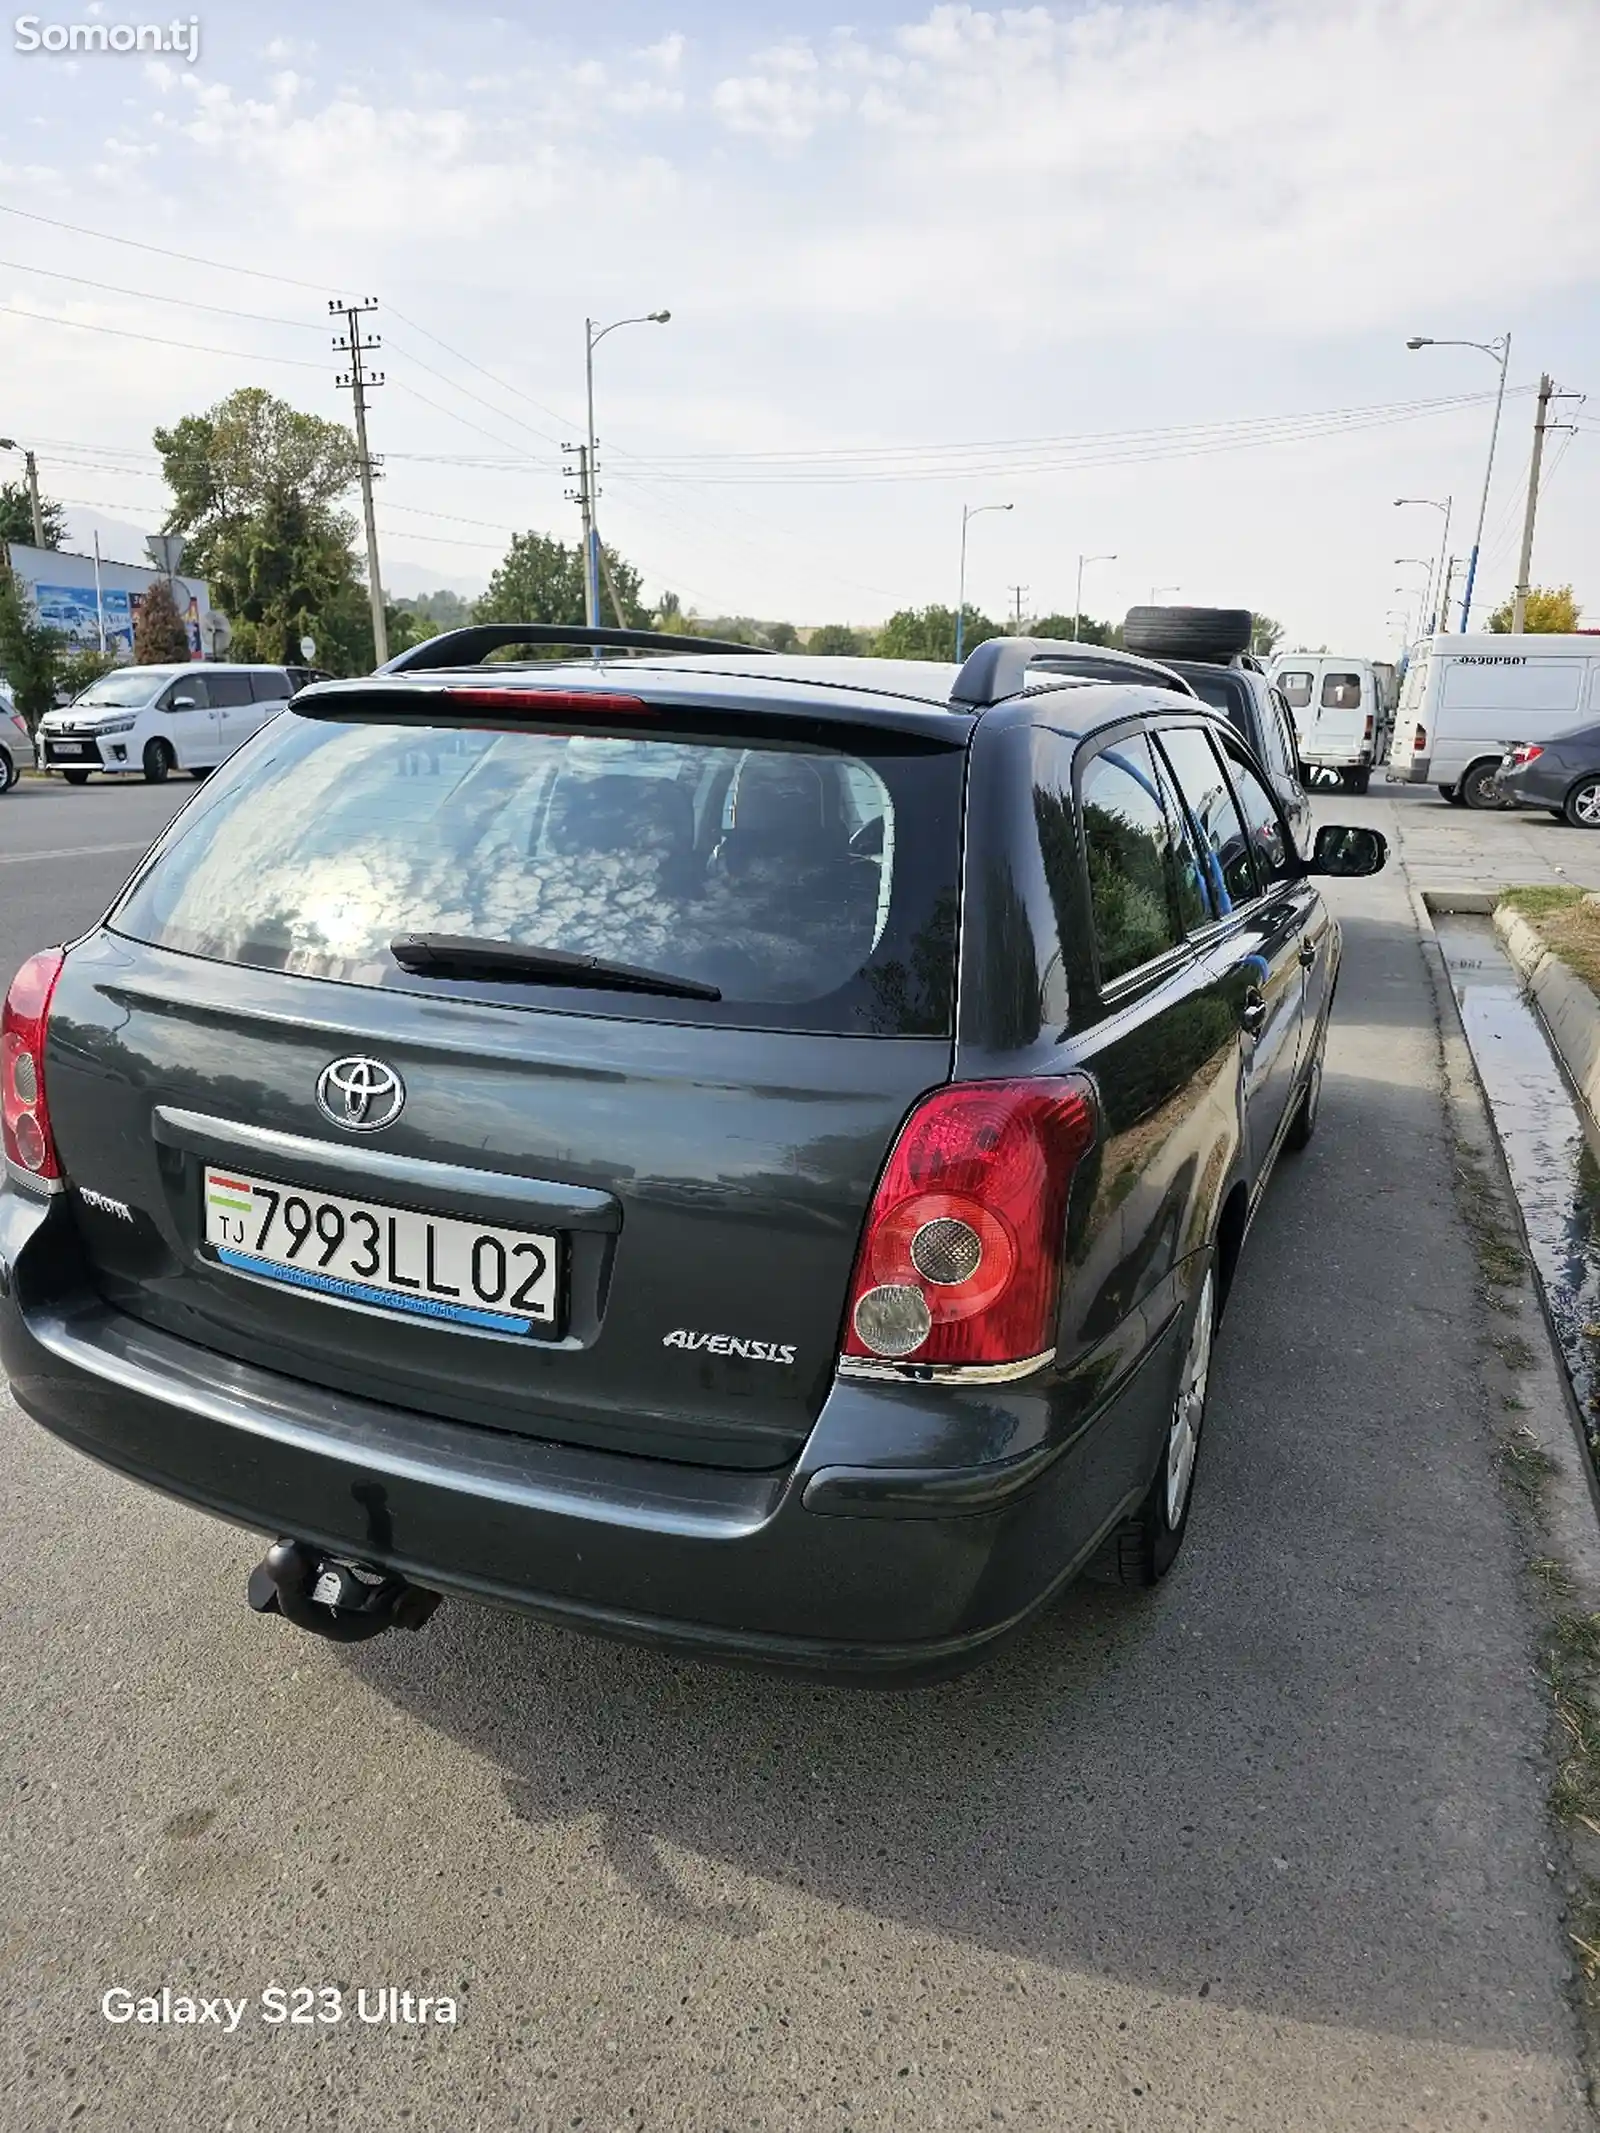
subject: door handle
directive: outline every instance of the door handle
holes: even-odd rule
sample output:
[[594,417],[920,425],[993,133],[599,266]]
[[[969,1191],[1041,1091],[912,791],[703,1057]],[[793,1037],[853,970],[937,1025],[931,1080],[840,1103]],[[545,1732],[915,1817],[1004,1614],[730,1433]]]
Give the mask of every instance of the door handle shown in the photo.
[[1264,995],[1259,988],[1252,986],[1246,989],[1239,1012],[1239,1021],[1246,1031],[1255,1033],[1263,1026],[1267,1013],[1267,1003]]
[[1318,951],[1316,942],[1306,939],[1301,942],[1298,953],[1298,959],[1302,967],[1309,969],[1315,965]]

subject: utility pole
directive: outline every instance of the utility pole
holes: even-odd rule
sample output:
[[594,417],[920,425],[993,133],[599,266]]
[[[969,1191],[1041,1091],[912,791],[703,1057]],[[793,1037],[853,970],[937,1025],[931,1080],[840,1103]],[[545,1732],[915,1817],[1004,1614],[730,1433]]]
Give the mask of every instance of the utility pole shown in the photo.
[[576,455],[577,465],[563,467],[564,476],[576,485],[565,492],[568,500],[577,502],[580,508],[582,528],[586,627],[593,628],[599,625],[599,606],[598,589],[592,583],[594,572],[594,521],[590,451],[587,443],[563,444],[563,452]]
[[1018,584],[1007,588],[1014,593],[1014,603],[1015,625],[1017,634],[1021,635],[1022,617],[1022,597],[1030,588],[1024,584]]
[[39,489],[36,458],[32,449],[21,446],[12,438],[0,436],[0,450],[20,450],[24,456],[26,481],[29,498],[34,546],[40,548],[46,547],[45,533]]
[[1533,541],[1540,484],[1545,434],[1551,427],[1568,428],[1572,425],[1549,423],[1548,414],[1551,399],[1582,399],[1582,394],[1559,392],[1549,374],[1542,374],[1540,379],[1523,535],[1517,582],[1514,594],[1511,633],[1520,635],[1525,631],[1527,603],[1530,586]]
[[345,318],[347,332],[334,338],[334,349],[349,356],[349,370],[336,378],[337,386],[352,390],[366,536],[367,562],[376,665],[381,668],[388,660],[386,618],[380,570],[373,492],[373,475],[381,469],[381,461],[375,461],[370,454],[366,427],[366,391],[384,383],[384,373],[363,368],[362,356],[381,347],[379,336],[362,337],[360,320],[377,309],[377,299],[369,298],[354,302],[329,301],[329,313]]

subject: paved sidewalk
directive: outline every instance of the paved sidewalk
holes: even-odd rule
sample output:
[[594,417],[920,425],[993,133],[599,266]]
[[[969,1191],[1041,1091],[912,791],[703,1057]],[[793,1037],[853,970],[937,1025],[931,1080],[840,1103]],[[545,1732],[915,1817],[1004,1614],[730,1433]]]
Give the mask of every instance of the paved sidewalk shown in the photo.
[[1430,786],[1388,785],[1375,777],[1365,801],[1339,794],[1315,795],[1315,812],[1320,821],[1369,822],[1393,837],[1407,873],[1419,889],[1435,891],[1489,890],[1517,885],[1570,883],[1600,889],[1600,835],[1556,822],[1544,811],[1476,812],[1447,805]]

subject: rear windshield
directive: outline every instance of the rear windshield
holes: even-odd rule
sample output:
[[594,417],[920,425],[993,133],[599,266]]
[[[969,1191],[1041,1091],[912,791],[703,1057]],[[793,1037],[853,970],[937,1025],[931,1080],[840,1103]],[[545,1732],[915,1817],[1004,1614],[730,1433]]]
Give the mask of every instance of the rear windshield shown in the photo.
[[1360,673],[1328,671],[1324,675],[1321,696],[1322,708],[1355,710],[1361,708],[1362,684]]
[[1277,675],[1277,684],[1292,709],[1303,709],[1309,707],[1312,701],[1313,675],[1309,670],[1284,670]]
[[[958,750],[855,730],[850,748],[792,747],[777,739],[668,738],[340,722],[290,716],[269,727],[184,813],[175,841],[129,891],[110,921],[123,934],[196,956],[367,986],[482,996],[598,1014],[884,1034],[946,1034],[950,1031],[963,754]],[[397,935],[438,933],[595,956],[718,987],[721,1001],[406,972],[389,951]]]
[[1187,677],[1197,696],[1210,707],[1223,713],[1239,731],[1250,739],[1250,735],[1246,705],[1246,685],[1240,680],[1220,671],[1208,673],[1191,667],[1187,672]]

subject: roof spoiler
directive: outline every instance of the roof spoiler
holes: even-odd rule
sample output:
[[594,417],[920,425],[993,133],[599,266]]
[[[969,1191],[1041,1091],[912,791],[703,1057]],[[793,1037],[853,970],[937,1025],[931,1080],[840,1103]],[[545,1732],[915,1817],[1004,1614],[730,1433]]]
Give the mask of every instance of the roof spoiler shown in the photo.
[[516,646],[558,646],[635,651],[771,656],[766,648],[692,635],[630,629],[523,623],[482,623],[448,631],[401,652],[375,671],[385,675],[481,664],[492,652]]
[[1061,673],[1063,683],[1106,681],[1146,682],[1192,697],[1197,693],[1185,678],[1153,659],[1115,649],[1056,639],[998,637],[979,645],[962,666],[950,693],[953,707],[988,707],[1021,694],[1030,669]]

